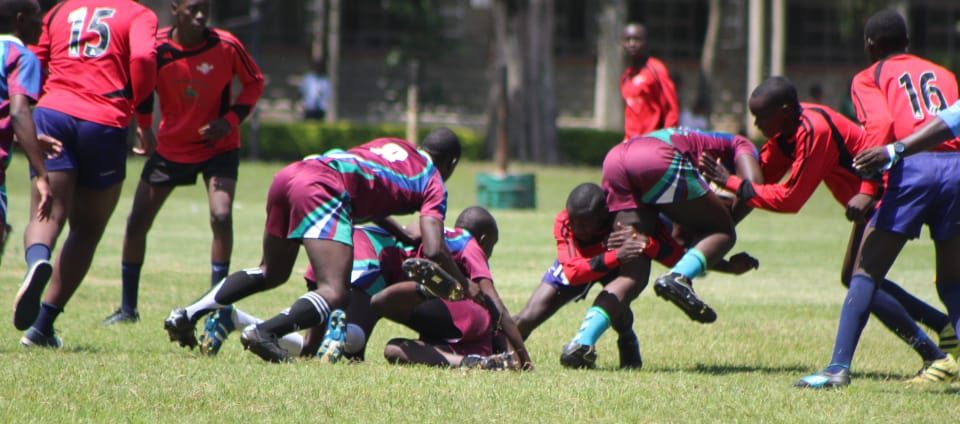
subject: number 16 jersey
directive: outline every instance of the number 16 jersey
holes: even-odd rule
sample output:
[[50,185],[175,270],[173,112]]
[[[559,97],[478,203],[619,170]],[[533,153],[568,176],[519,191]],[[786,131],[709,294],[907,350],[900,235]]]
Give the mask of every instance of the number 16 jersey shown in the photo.
[[57,5],[46,14],[39,43],[33,48],[47,74],[38,106],[55,110],[80,119],[112,127],[127,127],[135,106],[153,91],[156,79],[155,39],[157,27],[157,17],[151,10],[131,0],[68,0]]
[[[851,96],[858,120],[864,128],[868,141],[866,146],[878,146],[902,139],[912,133],[921,126],[935,119],[938,112],[947,108],[958,100],[958,88],[955,75],[950,71],[932,62],[910,54],[903,53],[889,56],[876,62],[856,75],[851,85]],[[937,151],[960,151],[960,139],[954,139],[933,149]]]

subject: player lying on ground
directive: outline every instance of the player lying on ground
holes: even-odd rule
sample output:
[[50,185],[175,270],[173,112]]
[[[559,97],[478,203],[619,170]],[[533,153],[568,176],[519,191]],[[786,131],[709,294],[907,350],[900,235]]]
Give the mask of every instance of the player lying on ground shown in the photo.
[[[572,190],[567,199],[567,207],[558,214],[554,222],[554,234],[557,244],[557,258],[547,271],[525,306],[514,319],[524,339],[565,305],[572,301],[584,299],[594,283],[607,284],[615,278],[621,261],[628,260],[635,246],[632,242],[624,243],[634,233],[630,227],[613,230],[612,217],[608,210],[604,193],[598,185],[591,183],[582,183]],[[629,309],[624,311],[619,320],[611,325],[618,334],[617,343],[621,368],[641,368],[642,362],[637,337],[632,327],[634,314]],[[657,233],[648,238],[643,254],[669,267],[675,265],[684,252],[684,247],[673,238],[669,222],[665,220],[657,229]],[[759,265],[755,259],[743,252],[714,265],[712,269],[722,272],[742,273]],[[593,367],[595,363],[591,362],[583,366]]]
[[[241,335],[243,346],[268,362],[283,362],[289,360],[289,354],[278,345],[277,339],[288,333],[326,323],[332,311],[348,306],[349,281],[353,258],[352,239],[352,223],[372,220],[380,222],[391,215],[419,212],[424,254],[442,266],[447,272],[462,278],[443,242],[443,221],[446,211],[446,190],[443,183],[453,172],[460,157],[460,141],[452,131],[443,127],[428,134],[419,151],[405,140],[386,138],[377,139],[346,151],[335,151],[289,164],[275,175],[268,194],[262,261],[260,267],[233,273],[191,305],[173,310],[164,325],[171,340],[188,347],[196,346],[195,324],[205,314],[224,307],[256,293],[278,286],[289,278],[300,246],[304,247],[317,276],[317,290],[308,292],[293,303],[288,311],[244,331]],[[387,229],[402,237],[398,225]]]
[[603,184],[610,212],[615,214],[614,223],[635,229],[636,233],[629,241],[639,244],[630,260],[620,264],[618,276],[605,286],[586,315],[575,338],[562,349],[561,362],[568,366],[581,366],[588,363],[595,343],[612,322],[616,323],[646,286],[650,270],[650,259],[641,253],[646,243],[646,235],[655,234],[659,213],[700,237],[669,272],[656,280],[657,292],[680,307],[693,319],[702,322],[713,322],[716,318],[716,313],[693,293],[689,280],[704,273],[708,266],[719,262],[736,242],[734,223],[726,206],[709,188],[690,161],[674,145],[674,135],[682,137],[687,131],[682,129],[660,133],[656,136],[637,137],[615,146],[606,156],[603,166]]
[[[139,138],[141,145],[133,152],[150,157],[144,166],[126,225],[121,266],[122,293],[120,307],[104,320],[104,325],[139,321],[137,306],[140,275],[146,252],[147,234],[161,207],[176,187],[195,185],[198,174],[202,173],[208,197],[210,226],[213,234],[211,249],[211,285],[216,284],[228,274],[233,242],[232,207],[239,167],[239,124],[251,111],[263,91],[264,79],[258,67],[238,39],[228,32],[207,26],[211,2],[207,0],[174,0],[171,5],[175,25],[159,30],[157,50],[159,54],[156,92],[158,96],[162,118],[157,135],[153,131],[153,95],[138,106]],[[231,88],[236,77],[243,86],[237,95]]]

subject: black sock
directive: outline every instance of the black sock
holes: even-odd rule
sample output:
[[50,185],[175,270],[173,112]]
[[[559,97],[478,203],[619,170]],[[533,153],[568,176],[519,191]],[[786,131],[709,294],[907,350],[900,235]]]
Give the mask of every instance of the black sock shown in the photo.
[[54,334],[53,324],[59,314],[63,312],[62,309],[54,305],[42,302],[40,312],[36,320],[32,326],[45,335],[50,336]]
[[265,289],[263,272],[258,267],[246,270],[238,271],[226,277],[223,285],[215,295],[214,300],[218,303],[224,305],[230,305],[242,299]]
[[328,319],[330,311],[329,307],[324,298],[315,292],[309,292],[296,300],[291,306],[289,310],[274,317],[262,323],[258,324],[258,328],[263,332],[272,334],[280,337],[291,332],[321,324]]
[[128,313],[133,313],[137,310],[138,296],[138,290],[141,271],[142,263],[131,263],[123,262],[121,267],[122,287],[122,298],[121,309]]
[[229,271],[230,261],[220,262],[211,261],[211,286],[215,286],[217,284],[228,275]]

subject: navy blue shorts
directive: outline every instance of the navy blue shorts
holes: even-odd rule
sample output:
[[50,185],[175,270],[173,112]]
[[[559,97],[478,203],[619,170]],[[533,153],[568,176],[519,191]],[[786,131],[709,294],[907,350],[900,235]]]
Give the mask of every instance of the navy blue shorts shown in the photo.
[[125,179],[128,129],[107,126],[79,119],[55,110],[39,107],[33,112],[38,134],[46,134],[63,142],[63,152],[53,159],[45,159],[45,165],[48,171],[76,171],[79,186],[94,189],[104,189],[122,182]]
[[940,153],[922,153],[910,156],[896,164],[889,172],[887,185],[878,209],[870,224],[878,229],[904,235],[910,238],[917,238],[924,224],[929,226],[931,238],[938,241],[950,239],[960,235],[960,153],[944,152]]
[[[548,268],[540,283],[552,286],[560,292],[580,292],[574,299],[578,301],[586,297],[590,289],[595,282],[582,285],[571,285],[564,274],[562,266],[558,260],[555,260],[553,264]],[[607,274],[598,281],[601,285],[606,285],[620,274],[616,271]]]

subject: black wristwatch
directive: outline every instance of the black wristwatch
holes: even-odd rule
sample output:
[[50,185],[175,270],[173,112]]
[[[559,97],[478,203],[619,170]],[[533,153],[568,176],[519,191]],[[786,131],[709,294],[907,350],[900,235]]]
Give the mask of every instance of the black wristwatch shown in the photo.
[[902,157],[906,147],[904,143],[898,141],[893,143],[894,152],[897,156]]

